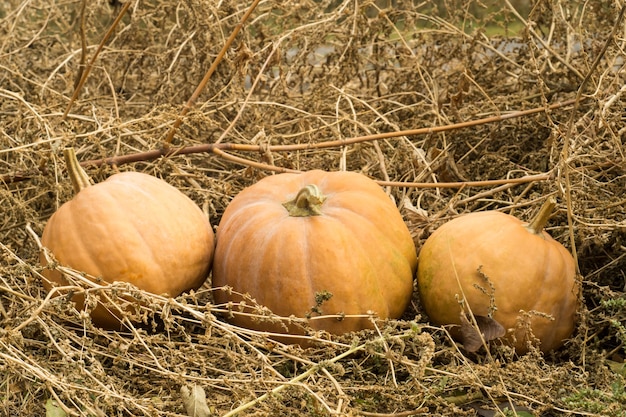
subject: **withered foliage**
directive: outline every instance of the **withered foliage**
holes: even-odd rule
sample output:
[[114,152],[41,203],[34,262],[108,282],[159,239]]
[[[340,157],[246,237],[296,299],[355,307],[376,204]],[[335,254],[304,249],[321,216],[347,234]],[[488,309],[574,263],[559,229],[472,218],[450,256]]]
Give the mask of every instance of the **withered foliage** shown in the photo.
[[[164,143],[179,115],[252,3],[238,0],[145,0],[132,3],[89,69],[89,63],[125,2],[115,1],[4,0],[0,8],[0,415],[44,415],[46,411],[85,416],[187,416],[195,401],[206,401],[211,415],[227,415],[238,407],[243,415],[363,415],[483,415],[514,407],[541,415],[624,415],[624,362],[626,335],[626,265],[625,58],[626,30],[619,1],[330,0],[260,1],[169,142]],[[303,351],[230,326],[223,318],[224,306],[213,305],[209,282],[197,292],[169,301],[120,284],[91,292],[93,297],[130,292],[146,303],[138,318],[144,323],[124,334],[97,329],[63,297],[47,299],[40,282],[38,239],[49,216],[73,194],[61,155],[71,145],[83,162],[136,154],[135,162],[123,164],[88,163],[87,172],[98,182],[118,171],[137,170],[163,178],[196,201],[216,227],[225,208],[239,190],[277,169],[353,170],[379,180],[402,211],[418,247],[438,225],[464,212],[499,209],[528,220],[548,195],[557,195],[560,207],[549,223],[549,232],[577,255],[583,289],[580,318],[575,334],[560,351],[544,356],[535,351],[521,358],[496,343],[469,354],[451,340],[445,329],[430,326],[421,310],[417,293],[402,320],[376,323],[378,329],[339,337],[316,334],[320,345]],[[206,150],[156,158],[147,152],[192,146]],[[64,119],[80,75],[89,70],[88,77]],[[346,140],[389,132],[382,140]],[[488,117],[488,123],[464,125]],[[537,181],[518,180],[535,174]]]

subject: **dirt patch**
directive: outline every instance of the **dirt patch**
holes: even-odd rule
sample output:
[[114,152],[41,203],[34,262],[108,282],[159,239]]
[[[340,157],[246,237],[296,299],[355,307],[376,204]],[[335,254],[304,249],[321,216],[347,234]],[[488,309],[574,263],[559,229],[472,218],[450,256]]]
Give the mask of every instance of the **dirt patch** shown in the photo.
[[[89,68],[88,64],[125,3],[35,0],[27,2],[7,1],[0,6],[0,295],[0,406],[5,415],[41,415],[61,410],[68,415],[187,416],[180,387],[202,387],[211,415],[228,415],[240,406],[241,415],[469,415],[503,415],[505,407],[536,415],[625,415],[624,364],[626,333],[626,208],[624,22],[616,1],[478,2],[470,1],[332,1],[260,2],[177,128],[170,144],[165,143],[181,112],[251,4],[235,0],[221,2],[152,0],[132,3]],[[238,191],[276,170],[352,170],[380,181],[399,206],[419,248],[435,227],[464,212],[497,209],[529,220],[549,195],[557,195],[560,208],[550,221],[548,231],[577,255],[583,289],[580,322],[571,340],[557,352],[517,357],[508,347],[496,346],[467,355],[441,328],[430,326],[416,296],[401,321],[377,321],[377,330],[336,337],[318,334],[320,346],[306,350],[269,341],[226,323],[214,303],[208,283],[194,294],[168,300],[136,292],[146,303],[142,325],[127,333],[107,332],[93,327],[65,298],[47,299],[40,282],[38,239],[49,216],[73,194],[62,161],[62,148],[73,145],[91,177],[97,182],[118,171],[142,171],[164,179],[196,201],[216,227],[226,206]],[[70,103],[81,72],[91,70],[75,102]],[[195,150],[164,156],[167,149]],[[109,295],[123,289],[115,286],[105,290]]]

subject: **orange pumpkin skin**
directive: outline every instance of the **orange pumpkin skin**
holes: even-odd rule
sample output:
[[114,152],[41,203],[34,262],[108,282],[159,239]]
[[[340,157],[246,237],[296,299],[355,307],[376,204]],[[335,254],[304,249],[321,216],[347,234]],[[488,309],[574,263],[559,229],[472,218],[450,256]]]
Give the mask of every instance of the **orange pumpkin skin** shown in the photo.
[[[225,210],[217,231],[217,244],[212,278],[214,287],[230,286],[237,292],[250,295],[258,304],[268,307],[274,314],[285,317],[311,318],[308,322],[312,328],[338,334],[372,327],[369,318],[334,318],[314,319],[318,315],[341,314],[347,315],[375,313],[379,318],[396,318],[402,315],[411,297],[417,263],[416,250],[409,232],[397,208],[375,182],[360,174],[349,172],[327,172],[316,170],[300,174],[281,174],[267,177],[239,193]],[[315,184],[326,198],[320,208],[320,215],[299,217],[291,216],[283,204],[296,196],[301,189],[310,184]],[[256,330],[292,334],[302,334],[293,326],[283,326],[257,320],[238,314],[238,308],[234,306],[231,321],[236,325]],[[242,300],[236,294],[217,289],[214,294],[217,303],[237,302]],[[316,304],[316,293],[329,292],[333,296],[322,304],[319,312],[310,312]],[[283,337],[279,340],[307,345],[297,338]]]
[[[103,182],[84,188],[71,200],[62,205],[51,217],[45,227],[42,238],[42,245],[50,250],[59,263],[111,283],[115,281],[131,283],[141,289],[155,294],[175,297],[184,292],[201,286],[208,276],[214,250],[214,234],[206,217],[194,202],[171,185],[153,176],[135,172],[126,172],[113,175]],[[108,310],[100,303],[92,311],[92,321],[98,326],[110,329],[119,329],[122,312]],[[49,291],[53,285],[67,285],[67,281],[58,270],[44,269],[44,288]],[[84,296],[77,293],[73,299],[78,309],[83,309]],[[47,264],[43,253],[40,258],[43,265]]]
[[520,312],[534,312],[529,316],[532,333],[540,342],[540,350],[547,352],[558,347],[573,333],[578,303],[579,286],[576,279],[574,259],[567,249],[543,231],[537,234],[526,228],[527,224],[509,214],[493,211],[486,211],[464,215],[442,225],[427,239],[420,252],[417,278],[419,294],[425,311],[432,321],[439,325],[460,324],[461,300],[465,300],[475,316],[488,316],[490,305],[495,305],[496,310],[492,317],[508,331],[505,339],[520,355],[527,352],[528,332],[517,325],[528,321],[521,317]]

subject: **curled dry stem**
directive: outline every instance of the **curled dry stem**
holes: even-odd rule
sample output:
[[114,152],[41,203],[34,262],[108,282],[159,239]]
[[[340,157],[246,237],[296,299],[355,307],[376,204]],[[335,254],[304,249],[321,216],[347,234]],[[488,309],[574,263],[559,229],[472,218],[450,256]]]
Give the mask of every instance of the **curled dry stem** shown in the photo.
[[167,149],[171,143],[178,127],[182,124],[183,118],[193,106],[204,89],[212,75],[241,30],[244,24],[248,19],[261,0],[254,0],[240,21],[230,35],[207,72],[186,103],[183,109],[174,122],[164,141],[164,147]]
[[[62,116],[62,120],[66,119],[73,104],[78,97],[83,86],[93,67],[96,60],[104,46],[108,41],[121,20],[133,2],[131,1],[127,1],[120,10],[116,18],[107,31],[98,46],[88,65],[84,67],[81,65],[80,77],[77,83],[72,96]],[[82,47],[85,47],[84,43]],[[84,58],[84,51],[83,56]]]

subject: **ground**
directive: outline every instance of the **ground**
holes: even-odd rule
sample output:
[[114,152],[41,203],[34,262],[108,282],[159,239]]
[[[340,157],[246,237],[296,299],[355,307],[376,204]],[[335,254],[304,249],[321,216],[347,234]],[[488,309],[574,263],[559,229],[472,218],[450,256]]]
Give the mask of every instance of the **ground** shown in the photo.
[[[441,415],[477,416],[512,415],[562,416],[581,415],[626,416],[624,345],[626,341],[626,209],[624,24],[624,5],[616,1],[402,1],[298,0],[285,6],[280,2],[207,1],[69,2],[6,0],[0,4],[0,208],[0,406],[4,415],[91,416],[315,415],[378,416]],[[266,176],[286,170],[351,170],[377,180],[399,209],[418,249],[443,222],[472,211],[499,210],[529,221],[548,197],[555,196],[558,204],[546,230],[576,257],[582,293],[575,332],[559,350],[543,354],[538,349],[520,357],[498,342],[469,354],[423,312],[417,290],[401,319],[376,321],[376,329],[339,336],[316,334],[319,344],[305,349],[276,342],[229,325],[214,302],[209,279],[198,291],[170,300],[116,284],[100,294],[128,292],[145,302],[140,313],[144,323],[125,333],[98,329],[64,297],[49,299],[41,283],[40,240],[46,221],[73,193],[62,156],[65,147],[73,147],[88,175],[97,183],[119,171],[141,171],[164,179],[196,202],[216,229],[225,209],[239,191]]]

